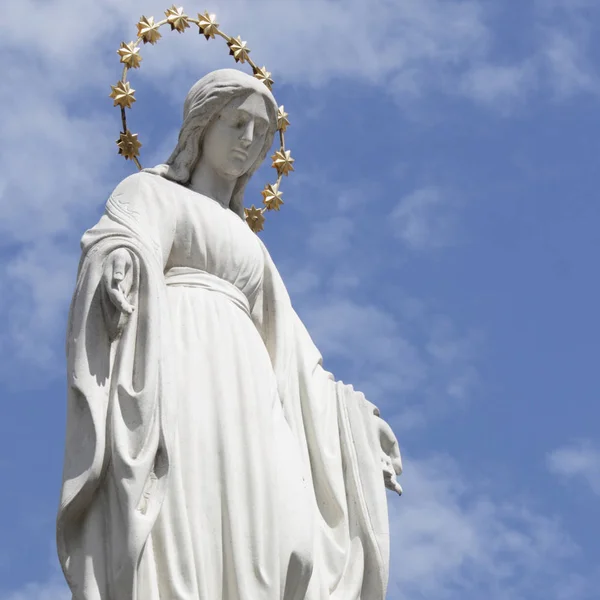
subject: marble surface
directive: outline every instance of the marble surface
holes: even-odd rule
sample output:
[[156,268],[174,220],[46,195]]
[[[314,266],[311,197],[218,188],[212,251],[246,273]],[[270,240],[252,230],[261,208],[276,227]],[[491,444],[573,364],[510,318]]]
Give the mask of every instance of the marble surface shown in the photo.
[[275,134],[277,105],[268,88],[251,76],[229,69],[210,73],[193,87],[187,98],[178,146],[165,164],[125,179],[116,187],[99,222],[83,235],[80,267],[68,324],[68,422],[62,494],[57,523],[58,553],[69,585],[76,600],[330,600],[384,600],[388,575],[389,533],[385,487],[401,492],[395,476],[402,471],[396,436],[365,396],[324,370],[319,352],[293,308],[284,285],[264,245],[242,220],[245,184],[265,158]]

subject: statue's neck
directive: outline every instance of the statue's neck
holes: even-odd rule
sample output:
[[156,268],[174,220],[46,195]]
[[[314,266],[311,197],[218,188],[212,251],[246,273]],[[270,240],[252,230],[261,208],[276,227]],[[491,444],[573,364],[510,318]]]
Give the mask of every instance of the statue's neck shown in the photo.
[[192,190],[209,197],[220,203],[224,208],[229,208],[233,192],[237,178],[225,176],[217,172],[211,166],[200,160],[194,171],[190,180],[189,186]]

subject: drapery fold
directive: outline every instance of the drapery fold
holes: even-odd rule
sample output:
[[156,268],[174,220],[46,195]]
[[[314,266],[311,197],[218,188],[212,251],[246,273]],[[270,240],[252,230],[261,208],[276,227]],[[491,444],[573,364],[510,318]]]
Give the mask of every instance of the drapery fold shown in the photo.
[[[137,596],[138,565],[169,482],[170,445],[173,438],[177,399],[172,391],[169,345],[170,328],[166,299],[164,270],[177,225],[174,208],[152,183],[152,174],[125,179],[108,201],[106,212],[97,225],[84,235],[78,278],[70,313],[67,340],[68,414],[65,465],[57,528],[59,558],[75,600],[145,600]],[[315,521],[315,567],[306,600],[384,600],[387,582],[388,562],[388,521],[374,406],[351,387],[335,381],[322,367],[321,356],[291,304],[287,291],[264,245],[265,269],[262,288],[251,313],[271,358],[284,415],[293,432],[314,491]],[[121,317],[103,295],[101,281],[106,258],[116,248],[127,248],[133,259],[132,283],[135,311],[131,316]]]
[[[293,308],[284,284],[264,245],[265,265],[262,304],[258,304],[261,315],[263,338],[271,356],[286,417],[296,436],[305,459],[309,464],[318,512],[320,532],[317,537],[316,570],[323,564],[335,565],[331,572],[315,577],[327,589],[313,597],[366,600],[384,598],[387,587],[389,555],[389,532],[387,504],[382,478],[380,460],[381,452],[376,430],[377,408],[352,387],[334,379],[333,375],[323,369],[321,356],[305,327]],[[353,573],[362,575],[356,595],[351,593]]]

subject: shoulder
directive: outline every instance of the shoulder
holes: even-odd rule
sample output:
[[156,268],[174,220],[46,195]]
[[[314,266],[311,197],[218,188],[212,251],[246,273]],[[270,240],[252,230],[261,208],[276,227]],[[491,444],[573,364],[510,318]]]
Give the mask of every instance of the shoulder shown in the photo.
[[120,182],[109,197],[106,206],[106,212],[110,217],[122,221],[128,221],[132,219],[135,221],[152,222],[162,221],[165,226],[172,227],[177,218],[178,196],[177,185],[158,175],[144,172],[140,172],[129,176]]
[[107,203],[107,207],[116,206],[133,208],[143,206],[146,210],[152,207],[173,208],[177,203],[177,199],[180,195],[181,186],[166,179],[162,176],[146,172],[140,172],[129,176],[120,182],[112,192]]
[[167,182],[161,176],[145,172],[138,172],[127,177],[120,182],[115,188],[110,197],[116,197],[122,195],[131,195],[136,196],[150,194],[163,188]]

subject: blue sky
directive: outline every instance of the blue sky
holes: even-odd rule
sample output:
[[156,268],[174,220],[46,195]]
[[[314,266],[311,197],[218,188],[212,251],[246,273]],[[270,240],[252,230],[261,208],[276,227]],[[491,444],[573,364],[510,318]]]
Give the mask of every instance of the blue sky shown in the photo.
[[[599,206],[596,200],[600,82],[600,5],[592,0],[368,0],[274,1],[184,4],[191,14],[208,9],[216,13],[225,32],[247,39],[254,58],[274,73],[276,98],[287,107],[292,124],[286,138],[296,160],[296,172],[285,181],[284,210],[268,219],[263,237],[282,272],[297,309],[336,376],[364,390],[396,429],[404,456],[403,498],[390,497],[393,544],[389,600],[598,600],[600,596],[600,460],[598,382],[600,284],[597,277]],[[0,425],[0,600],[62,600],[68,597],[57,570],[53,541],[64,437],[64,327],[78,259],[78,239],[95,222],[111,189],[133,169],[114,153],[120,120],[106,93],[120,75],[116,47],[132,38],[140,14],[159,16],[168,6],[152,0],[125,3],[115,0],[22,0],[4,8],[0,40],[3,67],[0,190],[0,352],[0,390],[5,406]],[[176,138],[183,98],[192,83],[210,69],[233,65],[220,41],[206,42],[191,30],[182,36],[166,31],[158,47],[143,49],[143,68],[131,77],[139,98],[129,122],[142,138],[145,166],[167,158]],[[248,205],[271,174],[265,167],[249,188]]]

